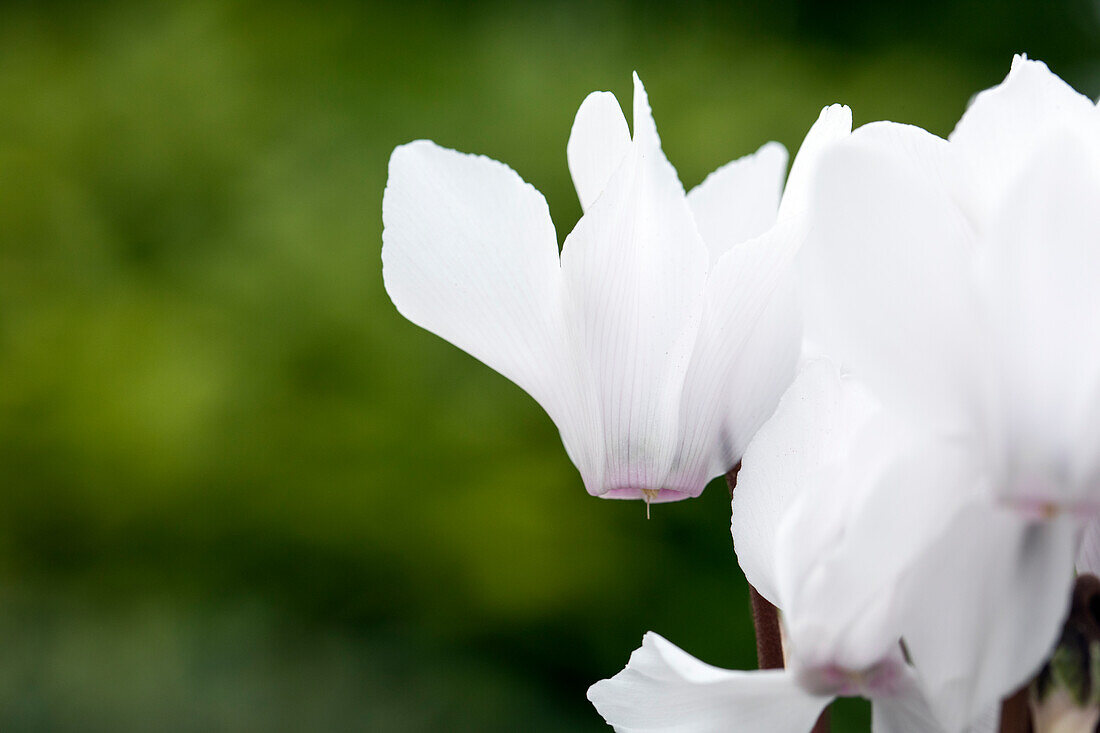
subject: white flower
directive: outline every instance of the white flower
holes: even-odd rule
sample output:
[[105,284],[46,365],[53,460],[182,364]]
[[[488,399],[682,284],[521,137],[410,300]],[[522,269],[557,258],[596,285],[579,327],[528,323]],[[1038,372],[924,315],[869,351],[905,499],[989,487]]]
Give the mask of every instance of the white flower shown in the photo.
[[[593,92],[579,109],[568,146],[569,166],[585,213],[558,252],[555,232],[543,196],[503,164],[418,141],[394,150],[383,205],[383,274],[387,290],[401,314],[482,360],[530,393],[553,419],[589,493],[597,496],[665,501],[699,495],[708,480],[731,468],[792,378],[801,336],[787,266],[800,241],[800,216],[806,198],[797,181],[807,177],[809,164],[796,161],[781,218],[776,219],[787,153],[775,142],[718,170],[688,195],[662,152],[644,88],[635,75],[633,138],[613,95]],[[851,128],[847,108],[829,108],[808,136],[802,159]]]
[[[938,484],[926,487],[941,535],[908,576],[902,634],[939,719],[955,730],[1036,673],[1053,646],[1066,610],[1081,522],[1100,509],[1100,177],[1100,120],[1095,105],[1037,63],[1020,57],[1002,85],[977,96],[948,142],[913,127],[883,122],[863,127],[822,155],[813,184],[809,217],[812,236],[803,249],[808,338],[823,352],[838,358],[931,441],[926,460],[943,468]],[[881,552],[893,552],[889,536]]]
[[[593,686],[588,695],[605,718],[620,731],[722,731],[806,733],[826,704],[836,696],[862,696],[872,700],[875,732],[943,731],[930,708],[917,676],[905,660],[900,643],[907,574],[936,538],[936,508],[923,499],[922,488],[939,477],[941,468],[921,461],[920,442],[880,407],[867,391],[825,360],[808,363],[745,453],[733,502],[733,536],[739,560],[754,588],[782,610],[787,670],[747,672],[726,671],[707,666],[650,633],[621,674]],[[991,708],[979,726],[996,723],[996,710]]]

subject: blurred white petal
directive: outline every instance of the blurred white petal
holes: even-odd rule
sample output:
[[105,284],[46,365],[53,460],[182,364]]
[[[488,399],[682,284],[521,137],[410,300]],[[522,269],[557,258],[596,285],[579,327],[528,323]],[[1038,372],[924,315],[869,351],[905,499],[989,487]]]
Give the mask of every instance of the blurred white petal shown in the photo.
[[[897,690],[892,695],[877,697],[872,701],[872,733],[944,733],[944,729],[936,718],[918,681],[911,669],[906,668]],[[979,731],[971,731],[968,733],[979,733]]]
[[856,130],[848,139],[831,146],[818,164],[809,219],[809,237],[800,253],[807,339],[868,382],[885,403],[905,408],[916,418],[951,428],[966,424],[979,404],[983,372],[981,332],[974,324],[981,311],[970,278],[973,245],[970,227],[929,163],[943,159],[947,142],[917,128],[885,123]]
[[1079,574],[1091,574],[1100,576],[1100,519],[1093,519],[1085,527],[1077,555],[1076,567]]
[[911,575],[903,603],[906,613],[904,633],[905,643],[939,719],[951,730],[961,730],[1037,673],[1059,638],[1074,580],[1073,566],[1080,531],[1076,520],[1065,516],[1043,522],[1032,522],[1007,509],[977,503],[960,514]]
[[1037,146],[1031,160],[1022,165],[1017,180],[1010,184],[987,229],[979,274],[993,313],[992,329],[998,338],[1003,395],[1004,460],[1016,486],[1000,487],[1001,493],[1038,492],[1053,502],[1090,503],[1099,509],[1100,449],[1095,413],[1100,387],[1100,276],[1100,159],[1077,134],[1065,129]]
[[843,379],[833,362],[816,360],[806,364],[780,402],[773,417],[759,430],[744,454],[732,505],[732,532],[738,560],[749,581],[760,594],[776,606],[781,603],[775,584],[776,535],[780,524],[794,500],[801,492],[822,490],[814,482],[822,480],[822,469],[846,455],[851,434],[866,423],[877,407],[873,399],[852,380]]
[[978,217],[986,215],[999,201],[1004,186],[1017,179],[1021,168],[1034,153],[1034,145],[1053,129],[1070,127],[1095,128],[1100,123],[1095,106],[1089,98],[1080,94],[1049,70],[1043,62],[1016,55],[1009,73],[1002,84],[977,94],[949,137],[972,174],[983,184],[975,187],[971,202]]

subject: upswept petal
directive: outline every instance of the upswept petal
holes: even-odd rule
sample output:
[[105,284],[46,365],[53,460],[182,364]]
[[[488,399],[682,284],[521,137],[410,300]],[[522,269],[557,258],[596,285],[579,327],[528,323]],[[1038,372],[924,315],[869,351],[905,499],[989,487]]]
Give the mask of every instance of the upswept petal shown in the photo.
[[1031,159],[1020,166],[1017,180],[1008,185],[986,234],[979,270],[990,299],[994,333],[998,335],[1003,356],[998,366],[1004,377],[1001,421],[1007,430],[1003,461],[1017,477],[1014,490],[1057,493],[1046,498],[1100,508],[1100,446],[1095,413],[1100,393],[1100,291],[1097,286],[1100,269],[1100,155],[1093,154],[1087,143],[1071,130],[1059,130],[1037,145]]
[[907,408],[912,414],[954,428],[969,418],[982,385],[980,309],[972,285],[973,235],[961,211],[953,203],[933,163],[944,159],[947,142],[917,128],[885,122],[862,127],[824,153],[814,176],[808,238],[800,253],[800,271],[807,340],[866,380],[883,402]]
[[826,467],[844,459],[852,433],[866,424],[878,407],[872,397],[853,380],[842,377],[834,364],[826,360],[812,360],[803,366],[794,382],[781,399],[773,417],[760,428],[744,455],[732,504],[732,534],[739,563],[753,587],[775,606],[782,602],[776,587],[775,567],[777,532],[792,503],[802,492],[820,490],[819,482]]
[[595,385],[596,405],[602,419],[602,436],[608,453],[600,476],[585,476],[589,492],[611,498],[641,498],[643,489],[662,489],[654,501],[682,498],[687,487],[665,485],[679,441],[679,406],[684,377],[697,332],[708,261],[707,249],[697,231],[679,179],[662,152],[643,86],[635,75],[634,136],[630,150],[604,190],[566,239],[561,258],[567,307],[567,322],[580,360]]
[[792,674],[785,670],[745,672],[723,670],[701,662],[653,632],[646,633],[641,647],[633,653],[625,669],[614,677],[597,683],[590,688],[588,697],[606,721],[621,733],[725,733],[733,729],[743,733],[806,733],[831,698],[811,695],[802,690]]
[[682,444],[674,466],[675,483],[702,490],[708,480],[729,470],[740,458],[753,435],[771,415],[779,399],[793,379],[800,348],[801,328],[790,266],[798,244],[796,229],[782,222],[755,239],[735,245],[723,255],[711,271],[706,284],[702,320],[684,384],[680,412],[683,429]]
[[780,218],[804,216],[809,208],[813,177],[821,157],[833,144],[846,138],[852,131],[852,114],[850,108],[844,105],[834,104],[823,109],[805,137],[794,160],[784,189],[779,214]]
[[418,141],[396,148],[390,159],[388,181],[383,200],[383,278],[387,291],[398,310],[412,322],[444,338],[495,369],[533,396],[557,424],[568,451],[581,471],[600,464],[598,433],[593,433],[588,420],[582,416],[584,391],[569,371],[561,303],[562,285],[555,231],[543,196],[505,165],[482,156],[468,155],[440,147],[429,141]]
[[728,163],[709,174],[706,179],[688,193],[688,200],[699,231],[711,252],[711,262],[715,261],[732,246],[761,235],[774,225],[784,181],[788,158],[786,149],[778,142],[768,142],[754,153]]
[[1050,653],[1060,633],[1074,579],[1073,564],[1079,537],[1078,521],[1065,516],[1042,522],[1029,522],[1010,509],[977,503],[958,513],[954,522],[931,547],[909,578],[903,599],[905,643],[937,716],[949,733],[962,730],[1036,673]]
[[1045,132],[1058,127],[1089,127],[1095,130],[1098,123],[1095,106],[1090,99],[1080,94],[1049,70],[1043,62],[1031,60],[1018,54],[1013,60],[1010,72],[1001,84],[976,95],[949,138],[981,184],[975,187],[973,203],[978,217],[996,205],[1004,185],[1016,180],[1022,166],[1033,154],[1034,144],[1043,138]]
[[592,92],[582,103],[575,117],[567,147],[568,166],[583,210],[587,210],[602,192],[630,149],[631,137],[624,115],[614,95],[608,92]]

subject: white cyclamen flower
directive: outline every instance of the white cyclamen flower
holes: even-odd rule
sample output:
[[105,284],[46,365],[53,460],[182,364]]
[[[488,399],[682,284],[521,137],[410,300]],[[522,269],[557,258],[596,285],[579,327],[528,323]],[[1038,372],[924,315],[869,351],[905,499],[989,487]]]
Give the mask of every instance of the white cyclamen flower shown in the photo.
[[[916,675],[905,659],[899,643],[906,575],[936,537],[926,531],[937,509],[924,499],[922,488],[940,478],[941,468],[923,461],[905,427],[882,412],[868,392],[825,360],[808,363],[746,452],[733,499],[733,543],[750,583],[782,612],[787,669],[747,672],[721,670],[704,664],[650,633],[621,674],[592,686],[589,697],[604,717],[619,731],[806,733],[829,701],[838,696],[861,696],[871,700],[875,733],[933,732],[944,730],[931,711]],[[989,727],[997,721],[995,710],[979,726]]]
[[822,155],[812,186],[811,237],[803,249],[808,338],[868,382],[882,401],[909,417],[933,442],[926,459],[949,470],[937,486],[928,486],[928,503],[938,507],[943,533],[910,576],[903,630],[906,646],[942,722],[955,730],[1035,674],[1052,648],[1066,612],[1081,525],[1100,508],[1100,114],[1090,100],[1076,93],[1042,64],[1019,57],[1003,84],[977,96],[948,142],[913,127],[880,122],[860,129]]
[[578,111],[566,152],[584,213],[560,251],[544,197],[504,164],[419,141],[396,148],[391,158],[383,206],[383,272],[386,289],[402,315],[453,343],[520,385],[548,412],[591,495],[666,501],[699,495],[708,480],[731,469],[792,378],[801,334],[787,270],[800,239],[799,216],[806,196],[797,183],[808,166],[800,162],[826,141],[850,131],[850,113],[843,107],[824,111],[793,169],[782,216],[777,217],[787,152],[775,142],[718,170],[687,195],[661,148],[644,88],[635,75],[633,137],[613,95],[593,92]]

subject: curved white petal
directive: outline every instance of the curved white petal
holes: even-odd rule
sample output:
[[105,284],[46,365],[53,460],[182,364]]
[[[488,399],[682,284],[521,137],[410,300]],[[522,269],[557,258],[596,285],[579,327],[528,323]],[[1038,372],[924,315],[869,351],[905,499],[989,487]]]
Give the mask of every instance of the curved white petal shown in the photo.
[[733,730],[743,733],[806,733],[831,698],[811,695],[801,689],[791,673],[785,670],[745,672],[723,670],[701,662],[651,631],[644,636],[642,647],[633,653],[625,669],[614,677],[597,683],[590,688],[588,696],[601,715],[618,731],[626,733],[724,733]]
[[708,480],[729,470],[741,457],[749,441],[774,410],[778,400],[793,379],[801,343],[801,329],[790,264],[798,244],[795,228],[780,224],[755,239],[735,245],[723,255],[711,271],[707,280],[701,325],[684,384],[681,408],[683,443],[673,469],[679,484],[703,486]]
[[1060,634],[1074,580],[1073,564],[1078,542],[1078,523],[1067,516],[1039,523],[1025,521],[1015,512],[996,506],[976,504],[959,513],[955,522],[927,553],[908,581],[904,635],[906,645],[939,720],[950,730],[961,730],[1039,671]]
[[[990,226],[980,262],[1004,356],[999,367],[1005,379],[1003,422],[1007,429],[1005,458],[1017,475],[1047,478],[1059,495],[1044,497],[1056,501],[1079,502],[1100,509],[1100,432],[1095,411],[1100,399],[1100,290],[1097,286],[1100,275],[1100,205],[1100,155],[1093,155],[1089,145],[1074,132],[1064,129],[1037,146],[1031,160],[1022,165],[1017,180],[1010,184]],[[1025,479],[1020,490],[1035,491],[1027,485],[1042,479]]]
[[820,482],[827,467],[844,456],[855,431],[867,423],[876,408],[874,400],[852,380],[842,378],[836,366],[827,360],[814,360],[804,365],[795,381],[781,399],[773,417],[759,431],[744,454],[732,505],[732,533],[738,560],[749,581],[757,591],[775,606],[782,602],[776,587],[775,568],[777,532],[793,501],[803,492],[822,490]]
[[631,138],[624,115],[614,95],[608,92],[592,92],[582,103],[576,115],[567,146],[567,157],[569,169],[583,210],[587,210],[603,191],[630,148]]
[[598,464],[599,438],[578,415],[584,390],[567,356],[561,301],[562,287],[555,232],[543,196],[503,163],[442,148],[429,141],[418,141],[396,148],[390,160],[389,176],[383,200],[383,275],[385,286],[397,309],[409,320],[458,346],[518,384],[541,404],[561,430],[566,447],[582,472]]
[[786,149],[779,143],[770,141],[753,153],[726,164],[709,174],[706,179],[688,193],[688,200],[699,231],[710,250],[712,263],[732,246],[761,235],[775,224],[788,158]]
[[975,189],[974,204],[978,215],[989,211],[996,203],[1004,186],[1016,179],[1020,168],[1034,151],[1034,145],[1052,128],[1069,126],[1095,129],[1098,123],[1095,106],[1090,99],[1076,92],[1040,61],[1029,60],[1024,56],[1015,56],[1009,73],[1001,84],[977,94],[950,136],[951,141],[982,184]]
[[973,235],[963,215],[953,202],[942,179],[953,173],[938,168],[936,161],[945,161],[947,142],[915,127],[881,123],[856,130],[848,139],[835,144],[821,157],[813,180],[808,239],[801,251],[800,268],[807,340],[869,382],[882,401],[907,408],[913,415],[954,428],[970,419],[984,378],[980,320],[983,312],[972,284]]
[[846,138],[852,132],[852,114],[850,108],[844,105],[834,104],[823,109],[805,137],[793,162],[782,197],[779,214],[780,218],[805,215],[810,204],[811,188],[816,168],[821,157],[831,145]]
[[596,408],[600,414],[607,455],[598,487],[588,478],[589,491],[612,498],[641,498],[643,490],[662,490],[656,501],[683,497],[686,490],[698,493],[701,487],[668,486],[666,482],[680,441],[679,406],[684,377],[697,332],[708,259],[707,249],[698,234],[680,182],[661,150],[644,89],[635,75],[634,136],[630,151],[603,191],[565,241],[562,258],[569,327],[579,358],[596,386]]

